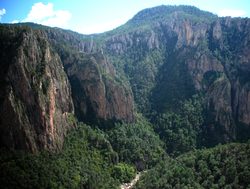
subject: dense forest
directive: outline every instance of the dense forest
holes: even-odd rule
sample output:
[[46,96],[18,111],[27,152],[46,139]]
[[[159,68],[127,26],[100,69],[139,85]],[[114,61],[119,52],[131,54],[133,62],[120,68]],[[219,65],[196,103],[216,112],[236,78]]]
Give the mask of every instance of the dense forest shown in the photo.
[[173,188],[202,188],[217,189],[222,188],[229,189],[250,188],[250,170],[249,166],[250,160],[250,144],[249,142],[245,144],[235,143],[224,145],[219,145],[213,148],[200,150],[197,150],[181,155],[174,159],[166,158],[162,160],[152,169],[146,172],[140,180],[136,187],[144,189],[151,188],[160,189],[164,188],[168,189]]
[[91,188],[117,188],[120,183],[128,182],[134,177],[137,170],[143,170],[153,167],[164,155],[163,145],[158,136],[153,131],[150,124],[145,119],[139,118],[137,122],[133,124],[121,124],[117,127],[107,132],[103,132],[99,128],[94,129],[87,125],[82,123],[77,123],[73,116],[71,122],[74,121],[77,126],[67,135],[63,148],[60,152],[50,153],[44,150],[38,154],[30,154],[20,151],[10,152],[1,150],[0,163],[1,170],[0,177],[1,188]]
[[[223,145],[219,145],[213,148],[196,150],[192,142],[181,148],[177,144],[184,145],[182,140],[189,140],[190,136],[179,138],[180,142],[172,142],[172,145],[176,144],[179,148],[172,148],[172,153],[169,154],[164,150],[169,143],[162,142],[155,132],[152,129],[152,125],[140,116],[135,124],[121,124],[108,132],[104,132],[98,128],[94,129],[87,125],[82,123],[74,123],[78,126],[70,132],[66,138],[62,151],[54,153],[44,151],[37,154],[28,154],[21,151],[12,152],[1,150],[0,169],[1,167],[0,180],[2,188],[111,188],[117,188],[121,183],[128,182],[133,179],[137,171],[145,171],[135,188],[154,188],[158,189],[167,188],[238,188],[250,188],[250,143],[232,143]],[[176,157],[170,157],[173,153]]]

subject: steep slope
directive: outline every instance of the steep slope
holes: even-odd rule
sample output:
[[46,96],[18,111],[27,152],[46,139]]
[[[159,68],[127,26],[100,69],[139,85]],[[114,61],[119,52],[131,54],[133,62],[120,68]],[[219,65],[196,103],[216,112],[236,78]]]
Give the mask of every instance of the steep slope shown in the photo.
[[56,150],[61,148],[64,136],[69,128],[73,126],[69,123],[68,118],[74,111],[71,95],[71,89],[66,75],[64,71],[59,57],[52,49],[45,34],[40,31],[34,31],[28,28],[10,28],[1,26],[0,33],[1,40],[0,44],[1,48],[0,57],[1,68],[0,79],[1,83],[0,106],[0,141],[1,147],[12,149],[22,149],[34,152],[41,149],[52,149]]
[[134,105],[132,92],[127,82],[119,78],[114,67],[109,61],[102,51],[90,36],[83,36],[73,33],[66,32],[59,30],[52,30],[48,29],[47,33],[52,45],[56,49],[60,56],[72,87],[72,95],[76,113],[76,115],[79,120],[94,124],[102,125],[103,127],[112,126],[116,121],[133,122],[134,120]]
[[[85,124],[76,122],[77,127],[70,130],[65,138],[63,148],[57,153],[53,153],[46,151],[35,154],[19,151],[12,151],[0,150],[0,183],[2,189],[16,188],[31,189],[35,188],[40,189],[48,188],[75,189],[92,189],[96,188],[101,189],[117,189],[121,184],[130,180],[135,176],[135,164],[137,161],[139,166],[148,166],[152,167],[163,154],[162,144],[160,140],[153,131],[149,123],[145,120],[140,120],[135,123],[129,124],[120,124],[111,130],[108,135],[99,129],[94,128]],[[112,147],[115,142],[116,144],[115,148]],[[126,161],[121,159],[126,157]]]
[[[102,127],[113,126],[116,121],[134,122],[134,109],[132,93],[127,84],[120,81],[116,75],[113,67],[101,53],[92,52],[89,50],[87,54],[74,46],[83,37],[72,32],[65,32],[59,29],[51,29],[47,27],[31,24],[28,25],[36,28],[32,29],[21,25],[2,25],[0,30],[1,32],[1,77],[0,116],[1,146],[10,149],[23,149],[34,152],[43,149],[47,149],[52,150],[61,148],[64,136],[69,128],[73,126],[70,121],[75,111],[75,113],[79,120],[92,124],[96,124]],[[86,46],[86,51],[91,47]]]
[[[215,15],[201,11],[195,7],[183,6],[174,7],[170,6],[162,6],[149,9],[147,9],[140,12],[123,26],[114,31],[111,36],[107,37],[104,46],[107,53],[111,56],[112,62],[123,70],[130,80],[138,107],[140,111],[151,111],[152,106],[156,106],[158,110],[163,111],[176,105],[175,103],[189,97],[195,93],[195,87],[186,62],[186,58],[193,58],[196,51],[200,53],[203,50],[201,46],[206,42],[206,32],[213,21],[217,19]],[[153,93],[150,100],[150,94]]]
[[179,113],[181,105],[196,94],[202,96],[204,124],[202,126],[202,136],[205,140],[205,145],[214,145],[220,142],[225,142],[248,139],[250,135],[250,94],[249,90],[250,74],[249,50],[250,42],[250,20],[238,18],[220,18],[208,12],[202,11],[194,7],[186,6],[161,6],[141,11],[124,25],[112,31],[97,35],[81,35],[73,32],[31,24],[20,24],[30,26],[36,31],[46,33],[50,47],[59,55],[72,89],[72,96],[75,112],[78,119],[88,123],[106,127],[112,125],[116,121],[133,122],[135,111],[141,112],[150,119],[154,121],[154,116],[166,113],[171,111]]
[[154,111],[160,113],[164,113],[170,110],[178,112],[178,108],[183,101],[190,98],[195,94],[203,94],[205,97],[204,105],[205,111],[205,116],[204,134],[211,145],[222,142],[249,138],[250,134],[249,90],[250,74],[249,70],[250,64],[249,50],[250,42],[250,19],[232,18],[220,18],[210,13],[204,12],[194,7],[184,6],[173,7],[165,6],[161,6],[141,11],[124,25],[119,28],[104,35],[105,39],[102,47],[109,57],[115,68],[128,77],[131,85],[138,110],[143,112],[147,115]]
[[122,82],[115,78],[113,68],[109,65],[104,56],[100,54],[91,54],[89,55],[84,55],[79,58],[82,60],[76,59],[74,62],[74,64],[67,67],[67,71],[72,87],[74,104],[75,104],[76,113],[79,119],[85,121],[92,123],[99,123],[96,121],[112,121],[110,122],[118,121],[122,121],[131,122],[134,120],[133,116],[133,101],[131,91],[125,87],[125,86]]
[[241,19],[237,18],[233,19],[229,18],[225,18],[218,21],[214,22],[210,30],[209,42],[209,49],[220,63],[223,67],[223,72],[219,71],[212,73],[214,82],[207,87],[208,97],[208,106],[213,114],[217,123],[225,126],[225,130],[231,133],[234,129],[235,134],[244,138],[249,138],[250,114],[249,109],[250,105],[250,101],[249,97],[250,93],[250,55],[249,57],[250,49],[250,19]]
[[[4,188],[114,188],[133,177],[135,167],[138,171],[150,169],[138,184],[137,188],[165,188],[178,187],[212,188],[227,187],[243,188],[249,186],[249,144],[229,144],[212,149],[192,151],[197,148],[235,141],[244,141],[250,138],[250,26],[250,19],[232,18],[220,18],[210,13],[188,6],[162,6],[142,11],[122,26],[112,31],[96,35],[83,35],[70,31],[29,23],[9,25],[0,25],[0,167],[0,185]],[[31,152],[43,152],[31,154],[14,150],[23,150]],[[167,156],[175,157],[189,151],[190,152],[174,159]],[[89,125],[79,123],[77,119]],[[61,152],[50,153],[56,150]],[[65,135],[68,135],[64,143]]]

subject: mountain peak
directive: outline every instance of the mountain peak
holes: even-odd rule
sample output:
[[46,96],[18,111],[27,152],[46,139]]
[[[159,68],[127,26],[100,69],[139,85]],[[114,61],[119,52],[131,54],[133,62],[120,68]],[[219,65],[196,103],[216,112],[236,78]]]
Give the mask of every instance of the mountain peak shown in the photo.
[[132,23],[136,24],[151,21],[160,21],[169,17],[170,19],[172,14],[174,13],[178,13],[184,15],[192,15],[190,16],[195,17],[205,18],[207,19],[216,17],[217,16],[209,12],[201,10],[194,6],[181,5],[177,6],[161,5],[159,6],[145,9],[139,12],[130,20],[129,19],[129,23]]

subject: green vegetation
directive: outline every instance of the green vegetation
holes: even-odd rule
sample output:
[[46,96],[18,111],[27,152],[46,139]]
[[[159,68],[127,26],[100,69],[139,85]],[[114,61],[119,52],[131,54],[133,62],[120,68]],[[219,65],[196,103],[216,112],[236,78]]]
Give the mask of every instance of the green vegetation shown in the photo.
[[77,128],[70,132],[65,141],[64,147],[61,152],[57,153],[42,152],[36,155],[29,154],[22,152],[15,152],[13,153],[1,151],[0,160],[0,178],[1,188],[79,188],[115,188],[119,185],[119,180],[112,177],[113,172],[116,170],[117,156],[116,152],[113,151],[111,146],[101,132],[92,129],[88,126],[80,123]]
[[203,77],[204,77],[203,80],[203,82],[205,86],[209,86],[213,84],[216,80],[223,76],[223,74],[221,72],[209,71],[205,73]]
[[124,163],[118,163],[118,164],[114,166],[113,172],[112,176],[117,179],[122,183],[126,183],[133,179],[136,173],[136,171],[134,167]]
[[167,58],[167,64],[164,64],[159,72],[157,84],[156,84],[151,97],[153,104],[153,108],[158,112],[163,113],[169,110],[173,110],[176,111],[181,104],[180,103],[185,100],[191,98],[195,94],[195,90],[193,82],[187,67],[184,63],[184,59],[183,61],[176,52],[172,52]]
[[135,31],[139,29],[142,30],[148,30],[153,28],[153,24],[157,23],[158,22],[167,22],[171,20],[175,19],[175,13],[178,12],[178,18],[176,22],[180,21],[184,21],[187,19],[191,19],[197,23],[204,23],[204,22],[208,23],[214,21],[217,17],[217,16],[209,12],[203,11],[193,6],[187,6],[183,5],[179,6],[167,6],[161,5],[163,6],[160,6],[143,10],[138,13],[130,20],[124,25],[121,26],[114,30],[109,32],[105,33],[107,35],[108,34],[124,32],[129,31]]
[[[150,100],[150,94],[152,90],[155,86],[155,78],[159,68],[164,62],[162,52],[163,51],[155,49],[153,50],[147,50],[147,42],[143,40],[143,44],[139,46],[134,46],[136,47],[126,49],[126,53],[119,56],[110,53],[109,58],[110,62],[115,66],[116,70],[118,70],[119,76],[122,80],[123,83],[129,83],[132,90],[137,107],[138,111],[145,114],[150,112],[151,105]],[[142,34],[146,38],[148,34]]]
[[179,109],[179,113],[172,112],[168,112],[164,114],[161,114],[157,116],[153,116],[154,120],[153,121],[155,126],[154,126],[156,133],[158,133],[161,139],[165,144],[168,154],[175,156],[188,151],[193,150],[198,147],[198,145],[202,128],[203,121],[203,117],[202,113],[203,109],[202,98],[198,96],[194,96],[193,98],[184,102]]
[[[10,57],[16,57],[17,50],[25,36],[32,32],[41,32],[41,36],[37,38],[39,47],[36,51],[44,56],[47,47],[62,61],[63,67],[70,81],[76,116],[90,125],[78,123],[74,114],[68,114],[68,123],[77,127],[70,131],[65,140],[63,149],[59,152],[41,152],[37,154],[31,154],[20,151],[0,151],[0,188],[61,188],[82,188],[91,189],[118,188],[121,183],[130,181],[135,175],[136,171],[146,170],[136,187],[145,189],[180,188],[215,189],[219,188],[232,189],[250,188],[250,143],[220,145],[214,148],[206,149],[200,148],[217,145],[221,141],[225,142],[237,140],[245,141],[249,139],[250,133],[249,125],[240,122],[241,110],[239,111],[240,96],[248,93],[250,77],[248,64],[242,60],[247,58],[244,53],[249,49],[238,42],[247,39],[248,34],[243,28],[243,24],[227,18],[217,21],[217,16],[200,10],[194,7],[185,6],[171,7],[161,6],[155,8],[142,11],[126,24],[110,32],[98,35],[84,36],[74,32],[51,28],[29,23],[16,26],[8,25],[0,25],[0,58],[1,68],[0,73],[7,78]],[[81,107],[81,98],[88,103],[88,99],[84,93],[89,89],[81,90],[80,86],[90,82],[94,86],[101,78],[106,87],[105,92],[108,99],[112,95],[107,86],[108,82],[115,86],[124,86],[127,94],[132,90],[136,109],[137,114],[135,123],[112,122],[114,120],[97,120],[93,112],[84,118],[85,104]],[[37,92],[41,101],[49,102],[47,94],[51,84],[49,79],[46,75],[46,70],[51,64],[43,60],[39,60],[34,67],[31,61],[27,60],[27,69],[33,82],[32,90]],[[90,71],[84,82],[80,82],[74,75],[78,70],[79,78],[85,70]],[[228,110],[227,115],[223,116],[225,125],[219,125],[218,121],[222,116],[224,110]],[[0,91],[4,91],[8,83],[0,80]],[[19,112],[24,112],[22,104],[17,100],[17,107]],[[224,97],[220,97],[221,91],[227,89]],[[24,54],[29,55],[28,48],[24,48]],[[218,104],[212,104],[212,100],[216,101],[218,96]],[[4,98],[0,98],[0,103],[6,103]],[[214,27],[218,22],[220,30]],[[208,96],[214,90],[214,96]],[[232,124],[226,123],[233,120]],[[228,139],[223,141],[222,137]]]
[[153,166],[164,154],[163,145],[162,141],[159,138],[154,132],[152,128],[152,125],[143,118],[139,116],[136,123],[132,124],[117,124],[115,128],[108,132],[109,139],[111,144],[112,144],[114,149],[118,154],[121,161],[136,165],[137,170],[143,170]]
[[154,168],[143,174],[143,175],[136,187],[138,189],[162,189],[181,188],[186,189],[190,188],[203,189],[215,189],[224,188],[229,189],[250,188],[250,144],[249,142],[245,144],[234,144],[220,145],[214,148],[203,150],[198,150],[184,154],[175,159],[166,158],[165,160],[158,163]]
[[[117,188],[121,183],[130,181],[135,176],[136,168],[141,170],[153,166],[164,153],[160,139],[154,133],[149,123],[144,118],[139,118],[136,124],[119,124],[112,130],[106,133],[98,129],[93,129],[89,126],[81,123],[66,136],[63,149],[59,153],[42,152],[38,154],[31,154],[20,151],[10,152],[2,150],[0,153],[0,180],[1,188],[62,188],[88,188],[92,189],[111,188]],[[74,116],[70,114],[67,119],[73,124],[77,124]]]

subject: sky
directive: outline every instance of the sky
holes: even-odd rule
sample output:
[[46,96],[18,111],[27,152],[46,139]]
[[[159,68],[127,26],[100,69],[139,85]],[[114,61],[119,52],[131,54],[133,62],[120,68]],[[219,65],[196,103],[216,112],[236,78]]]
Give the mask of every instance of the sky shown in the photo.
[[250,17],[250,0],[0,0],[0,23],[32,22],[54,27],[58,27],[75,31],[85,34],[99,33],[111,30],[125,23],[130,19],[138,12],[143,9],[161,5],[192,5],[204,10],[211,12],[220,16],[243,17]]

